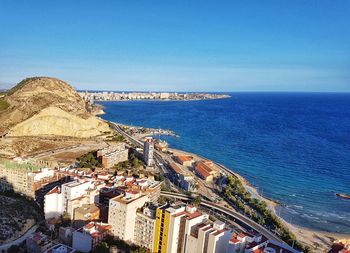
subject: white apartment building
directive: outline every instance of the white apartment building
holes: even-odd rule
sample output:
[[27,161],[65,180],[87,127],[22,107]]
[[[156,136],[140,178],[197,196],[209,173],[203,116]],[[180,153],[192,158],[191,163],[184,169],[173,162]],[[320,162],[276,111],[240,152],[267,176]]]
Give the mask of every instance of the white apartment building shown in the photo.
[[109,233],[109,231],[111,227],[110,225],[101,223],[92,222],[73,232],[72,245],[72,247],[80,252],[87,253],[92,251]]
[[137,209],[141,208],[148,200],[148,196],[145,195],[141,196],[140,192],[135,192],[131,190],[125,193],[110,199],[109,204],[108,222],[112,227],[112,234],[118,237],[123,240],[127,241],[134,242],[135,234],[135,228],[136,216]]
[[61,188],[56,187],[46,194],[44,198],[44,210],[46,219],[53,218],[57,218],[65,212],[72,218],[74,213],[74,209],[79,207],[83,204],[91,204],[98,200],[97,196],[99,192],[96,190],[92,180],[77,180],[75,181],[69,182],[62,185]]
[[225,223],[220,221],[216,221],[212,224],[208,223],[203,223],[192,227],[191,232],[187,237],[186,244],[186,250],[182,251],[185,253],[219,253],[232,252],[228,251],[229,242],[232,236],[232,231],[225,228]]
[[64,211],[63,206],[63,200],[60,187],[57,186],[54,188],[45,195],[44,200],[44,209],[45,219],[47,220],[51,218],[58,218],[62,215]]
[[142,246],[152,251],[154,241],[155,221],[156,213],[156,209],[157,207],[153,205],[148,205],[150,206],[145,206],[142,210],[142,211],[137,212],[136,217],[135,226],[135,230],[134,243],[140,246]]
[[[88,189],[93,189],[94,187],[92,180],[79,180],[71,182],[62,185],[61,187],[61,191],[63,200],[63,209],[68,215],[72,217],[74,212],[73,212],[75,208],[80,207],[80,205],[78,204],[74,205],[74,200],[75,200],[82,197],[86,194]],[[89,199],[85,202],[90,202]],[[85,203],[88,204],[90,203]]]
[[187,205],[186,208],[186,212],[187,212],[186,216],[184,220],[184,229],[182,232],[183,240],[181,252],[192,252],[187,250],[187,243],[188,239],[191,235],[192,231],[194,230],[197,225],[202,224],[208,221],[209,217],[209,215],[201,212],[197,210],[197,208],[191,205]]
[[147,137],[144,143],[144,148],[143,152],[144,160],[147,165],[148,166],[152,166],[154,164],[154,160],[153,156],[154,152],[154,141],[151,137]]
[[168,253],[184,252],[186,248],[186,243],[187,237],[191,232],[192,227],[195,225],[200,224],[208,220],[209,215],[203,213],[197,210],[197,208],[191,205],[187,205],[174,211],[171,206],[168,210],[170,213],[170,223],[168,243]]
[[229,230],[225,228],[225,223],[221,221],[216,221],[213,223],[213,227],[214,231],[208,234],[208,241],[207,252],[214,253],[219,253],[226,252],[228,248],[229,242],[231,238],[233,233]]

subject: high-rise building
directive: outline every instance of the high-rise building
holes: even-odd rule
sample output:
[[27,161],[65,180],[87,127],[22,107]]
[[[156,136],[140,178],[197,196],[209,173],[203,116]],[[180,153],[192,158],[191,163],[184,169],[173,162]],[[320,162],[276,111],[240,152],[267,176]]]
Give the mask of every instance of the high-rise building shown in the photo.
[[[156,220],[154,236],[153,251],[153,252],[162,253],[166,253],[168,249],[169,243],[168,243],[170,231],[170,216],[171,214],[169,209],[170,205],[166,204],[156,209]],[[173,213],[178,213],[185,210],[183,205],[179,205],[177,206],[173,206]]]
[[141,195],[140,192],[136,192],[132,190],[130,190],[125,192],[125,193],[110,199],[109,204],[108,222],[112,227],[112,234],[118,237],[123,240],[133,242],[135,237],[135,227],[136,215],[137,209],[141,208],[149,199],[147,195]]
[[232,252],[227,250],[229,245],[229,242],[232,236],[232,231],[226,228],[224,223],[220,221],[215,221],[213,224],[209,223],[202,223],[198,225],[192,226],[191,231],[186,237],[186,244],[184,248],[183,253],[213,253]]
[[153,155],[154,153],[154,141],[150,136],[148,139],[147,137],[144,143],[144,147],[143,154],[144,160],[147,165],[148,166],[152,166],[154,163]]
[[142,246],[152,251],[153,248],[154,236],[155,221],[156,213],[157,206],[149,203],[147,205],[137,212],[136,217],[135,228],[135,232],[134,243],[140,246]]
[[192,231],[192,227],[196,225],[204,222],[208,220],[208,215],[201,212],[196,209],[196,207],[189,205],[185,205],[183,203],[170,206],[167,205],[157,208],[156,219],[155,234],[153,248],[153,252],[163,253],[164,252],[173,253],[182,252],[186,249],[187,237]]
[[112,145],[111,145],[98,151],[97,152],[97,156],[103,168],[109,168],[118,163],[123,162],[128,160],[128,150],[125,146],[125,143],[120,143]]
[[213,224],[213,232],[209,233],[207,243],[207,252],[213,253],[217,253],[226,252],[232,235],[232,231],[226,228],[225,227],[225,223],[221,221],[215,221]]
[[58,174],[55,170],[47,168],[41,168],[38,166],[33,165],[24,161],[17,162],[8,160],[0,160],[0,190],[13,190],[17,192],[21,193],[33,198],[39,199],[56,185],[58,185],[63,176]]
[[44,210],[46,219],[51,218],[56,218],[65,212],[69,215],[70,218],[73,218],[74,209],[79,207],[85,204],[91,204],[95,202],[95,197],[91,194],[97,194],[97,190],[93,190],[95,187],[92,180],[76,180],[62,185],[61,188],[57,187],[53,189],[45,195],[44,202]]

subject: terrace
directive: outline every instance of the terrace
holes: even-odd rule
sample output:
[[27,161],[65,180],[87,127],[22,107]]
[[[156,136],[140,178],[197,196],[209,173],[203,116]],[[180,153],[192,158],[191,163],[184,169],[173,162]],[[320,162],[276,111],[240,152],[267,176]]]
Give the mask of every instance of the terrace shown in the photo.
[[36,172],[40,171],[40,167],[26,162],[17,162],[9,160],[5,160],[1,159],[0,162],[0,167],[2,167],[6,169],[14,169],[18,170],[19,169],[29,172]]

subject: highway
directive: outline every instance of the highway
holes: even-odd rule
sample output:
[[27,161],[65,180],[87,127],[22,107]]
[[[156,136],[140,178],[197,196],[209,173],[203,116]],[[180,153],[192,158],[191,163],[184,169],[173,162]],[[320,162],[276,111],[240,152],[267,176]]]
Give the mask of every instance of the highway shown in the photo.
[[[131,143],[140,148],[143,148],[143,142],[140,141],[136,139],[122,130],[118,124],[114,123],[111,124],[113,124],[115,128],[114,128],[118,133],[122,135],[130,141]],[[162,155],[159,151],[155,150],[154,151],[156,164],[164,173],[164,174],[168,173],[168,174],[170,173],[166,167],[164,166],[159,166],[160,163],[165,164],[166,161],[163,159]]]
[[[242,223],[258,232],[267,238],[278,242],[281,243],[285,244],[286,243],[282,240],[276,235],[264,227],[250,219],[239,213],[233,210],[208,201],[202,200],[200,204],[200,205],[205,207],[208,208],[213,209],[217,212],[223,213],[224,214],[230,217],[236,221]],[[193,199],[194,198],[187,195],[177,193],[161,191],[161,196],[168,197],[176,198],[177,199],[189,201]]]
[[[245,225],[251,228],[260,233],[266,237],[275,241],[285,244],[286,243],[276,235],[264,227],[249,218],[238,212],[208,201],[202,200],[200,205],[209,208],[213,209],[218,212],[220,212]],[[115,127],[115,130],[126,138],[132,143],[138,147],[143,148],[143,142],[137,140],[125,132],[120,128],[118,124],[112,123]],[[190,196],[178,193],[170,192],[166,192],[162,191],[161,195],[165,197],[170,197],[188,201],[192,199]],[[155,159],[159,165],[160,162],[164,164],[165,160],[163,159],[162,155],[159,151],[155,150]],[[229,175],[235,175],[234,173],[224,166],[218,163],[213,162]],[[163,171],[165,175],[172,175],[165,166],[159,166]]]

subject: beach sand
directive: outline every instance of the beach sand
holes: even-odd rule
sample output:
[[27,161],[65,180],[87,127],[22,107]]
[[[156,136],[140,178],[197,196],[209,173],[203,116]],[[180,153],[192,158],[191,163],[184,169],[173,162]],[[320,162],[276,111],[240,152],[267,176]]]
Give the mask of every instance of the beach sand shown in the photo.
[[[331,233],[327,232],[319,231],[303,227],[293,224],[289,223],[279,216],[279,217],[283,222],[289,229],[296,236],[297,240],[310,247],[314,252],[328,252],[331,246],[335,240],[339,239],[343,239],[347,238],[350,239],[350,235],[348,234]],[[239,174],[232,171],[235,176],[240,179],[246,190],[251,193],[252,197],[265,201],[270,209],[272,211],[277,215],[276,208],[280,203],[271,199],[264,197],[259,194],[257,189],[248,182],[244,177]],[[168,149],[176,155],[179,154],[192,156],[195,161],[207,159],[203,157],[195,154],[180,150],[174,149]]]

